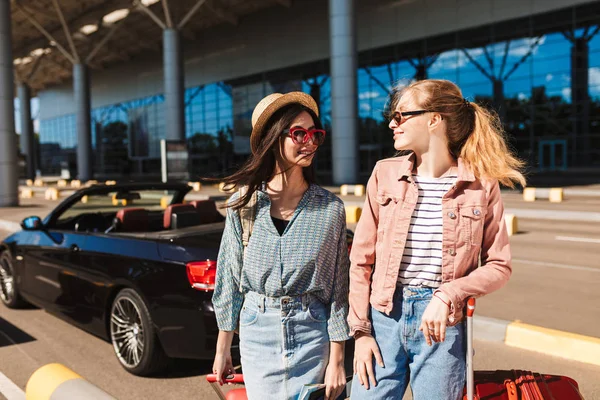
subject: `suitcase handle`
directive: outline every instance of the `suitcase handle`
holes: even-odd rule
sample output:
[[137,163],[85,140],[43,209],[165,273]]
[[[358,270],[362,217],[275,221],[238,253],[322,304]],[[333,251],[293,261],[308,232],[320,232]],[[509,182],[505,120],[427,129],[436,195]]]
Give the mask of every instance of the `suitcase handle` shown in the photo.
[[[244,383],[243,374],[231,374],[223,377],[223,382],[228,383],[237,383],[239,384]],[[216,382],[217,382],[216,374],[209,374],[206,376],[206,380],[211,383]]]
[[474,297],[468,298],[467,307],[467,352],[466,356],[467,376],[466,375],[467,399],[470,400],[474,400],[474,378],[473,355],[473,317],[475,310],[476,302]]

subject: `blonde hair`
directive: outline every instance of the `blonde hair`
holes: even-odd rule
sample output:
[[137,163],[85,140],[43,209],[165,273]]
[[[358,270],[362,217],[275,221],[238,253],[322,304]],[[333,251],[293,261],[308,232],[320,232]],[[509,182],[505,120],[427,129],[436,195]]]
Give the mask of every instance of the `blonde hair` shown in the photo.
[[468,164],[477,178],[485,178],[496,179],[503,185],[514,188],[517,183],[524,187],[526,183],[525,178],[521,172],[525,163],[514,155],[507,145],[506,136],[500,120],[497,114],[463,98],[462,92],[455,83],[445,80],[440,80],[428,79],[415,82],[406,87],[398,88],[394,91],[391,105],[393,111],[402,96],[408,92],[414,93],[418,92],[422,94],[416,100],[423,109],[430,110],[441,114],[447,125],[448,150],[456,158],[460,157]]

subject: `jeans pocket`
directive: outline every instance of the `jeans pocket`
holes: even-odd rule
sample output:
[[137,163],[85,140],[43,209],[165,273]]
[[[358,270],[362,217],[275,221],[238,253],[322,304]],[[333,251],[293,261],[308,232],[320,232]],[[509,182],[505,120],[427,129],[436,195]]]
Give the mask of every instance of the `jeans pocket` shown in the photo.
[[322,323],[327,322],[327,314],[325,306],[319,301],[314,301],[309,304],[308,308],[307,313],[310,319],[315,322]]
[[256,323],[257,319],[258,319],[259,311],[253,307],[249,307],[245,305],[242,308],[240,315],[240,326],[248,326],[253,324]]

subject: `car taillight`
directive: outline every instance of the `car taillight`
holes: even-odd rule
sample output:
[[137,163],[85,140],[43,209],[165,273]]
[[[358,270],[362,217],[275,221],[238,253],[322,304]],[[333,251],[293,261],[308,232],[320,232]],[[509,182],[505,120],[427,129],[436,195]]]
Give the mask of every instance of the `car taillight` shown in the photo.
[[217,264],[216,261],[210,260],[198,261],[187,263],[186,268],[189,282],[194,289],[208,291],[213,291],[215,287],[216,269]]

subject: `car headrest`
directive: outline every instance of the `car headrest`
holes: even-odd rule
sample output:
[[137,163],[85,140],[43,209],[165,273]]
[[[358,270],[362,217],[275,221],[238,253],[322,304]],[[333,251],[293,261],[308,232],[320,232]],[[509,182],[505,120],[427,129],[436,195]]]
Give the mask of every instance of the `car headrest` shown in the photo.
[[206,224],[211,223],[222,222],[225,218],[221,215],[217,209],[216,204],[214,200],[195,200],[197,201],[192,201],[188,204],[192,205],[200,216],[201,224]]
[[119,231],[124,232],[141,232],[148,231],[148,211],[142,208],[126,208],[118,211],[115,218],[119,221]]
[[172,216],[174,213],[176,214],[190,211],[195,213],[195,209],[192,205],[186,204],[174,204],[168,206],[165,210],[163,218],[163,225],[164,229],[177,229],[172,226]]

